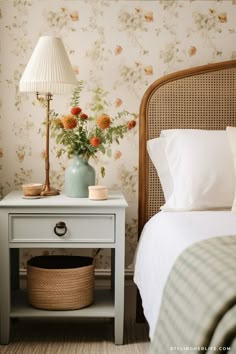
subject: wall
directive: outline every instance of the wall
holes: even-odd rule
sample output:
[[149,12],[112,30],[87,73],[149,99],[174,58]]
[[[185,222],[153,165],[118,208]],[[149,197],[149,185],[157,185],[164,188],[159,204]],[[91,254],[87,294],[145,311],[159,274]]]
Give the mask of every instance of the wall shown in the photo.
[[[23,182],[44,181],[44,148],[45,142],[43,121],[44,111],[35,99],[34,95],[19,93],[18,88],[19,80],[39,37],[43,35],[56,35],[62,37],[65,46],[78,79],[85,81],[80,104],[88,114],[90,106],[94,101],[93,92],[98,88],[103,90],[103,100],[107,105],[106,113],[113,115],[124,109],[135,114],[137,121],[140,102],[142,96],[148,86],[156,79],[167,73],[198,65],[232,59],[236,59],[236,0],[213,1],[189,0],[121,1],[83,0],[79,1],[61,0],[40,1],[32,0],[19,0],[9,1],[1,0],[0,5],[0,33],[1,37],[0,86],[1,93],[0,100],[1,111],[0,120],[0,192],[2,196],[14,188],[20,188]],[[123,190],[129,204],[127,212],[126,266],[131,267],[137,240],[138,134],[138,125],[122,141],[120,145],[114,145],[108,156],[102,155],[93,163],[96,169],[98,183],[106,184],[110,188],[119,188]],[[67,162],[66,158],[56,159],[56,145],[52,140],[51,149],[51,181],[59,188],[63,188],[63,175]],[[66,114],[69,109],[70,97],[61,97],[55,96],[52,105],[59,114]],[[102,252],[97,261],[98,268],[106,268],[109,264],[109,253]],[[24,250],[21,259],[21,265],[25,266],[25,260],[32,255],[30,250]],[[107,173],[103,181],[99,175],[100,165],[105,165]]]

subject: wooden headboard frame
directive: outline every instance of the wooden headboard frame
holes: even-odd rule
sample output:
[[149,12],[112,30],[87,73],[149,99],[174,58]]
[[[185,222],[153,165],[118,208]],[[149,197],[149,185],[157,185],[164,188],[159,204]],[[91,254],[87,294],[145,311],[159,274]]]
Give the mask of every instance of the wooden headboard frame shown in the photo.
[[141,102],[139,121],[139,232],[139,236],[144,225],[153,215],[159,211],[160,207],[164,202],[163,192],[156,171],[147,154],[146,144],[148,140],[159,136],[161,130],[178,128],[181,129],[193,128],[198,129],[224,129],[228,126],[236,126],[236,60],[230,61],[196,67],[170,74],[163,77],[154,82],[146,91]]

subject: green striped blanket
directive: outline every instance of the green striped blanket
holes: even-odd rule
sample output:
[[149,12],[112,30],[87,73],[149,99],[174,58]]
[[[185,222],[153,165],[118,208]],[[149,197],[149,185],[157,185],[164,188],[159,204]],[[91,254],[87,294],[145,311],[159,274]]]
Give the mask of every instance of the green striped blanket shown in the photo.
[[224,353],[228,352],[236,354],[236,236],[226,236],[224,237],[218,237],[198,242],[184,251],[177,260],[170,274],[163,294],[163,298],[159,316],[153,340],[151,344],[151,354],[173,354],[177,353],[200,354]]

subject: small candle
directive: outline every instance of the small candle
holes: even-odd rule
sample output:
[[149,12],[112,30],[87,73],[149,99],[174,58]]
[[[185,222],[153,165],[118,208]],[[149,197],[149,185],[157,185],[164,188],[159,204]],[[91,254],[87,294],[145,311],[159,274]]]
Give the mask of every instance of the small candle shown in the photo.
[[89,199],[94,200],[106,200],[108,197],[108,188],[105,186],[89,186]]

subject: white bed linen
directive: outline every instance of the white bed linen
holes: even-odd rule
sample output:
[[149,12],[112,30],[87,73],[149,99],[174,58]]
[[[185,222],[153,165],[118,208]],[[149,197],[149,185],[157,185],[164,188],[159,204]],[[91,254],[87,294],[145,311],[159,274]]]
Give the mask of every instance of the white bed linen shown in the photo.
[[137,249],[135,259],[135,265],[134,280],[139,289],[145,316],[149,325],[149,335],[152,340],[160,308],[163,291],[169,274],[174,263],[179,255],[189,246],[199,241],[213,237],[232,235],[236,235],[236,214],[228,211],[203,211],[181,212],[160,212],[151,218],[144,227]]

